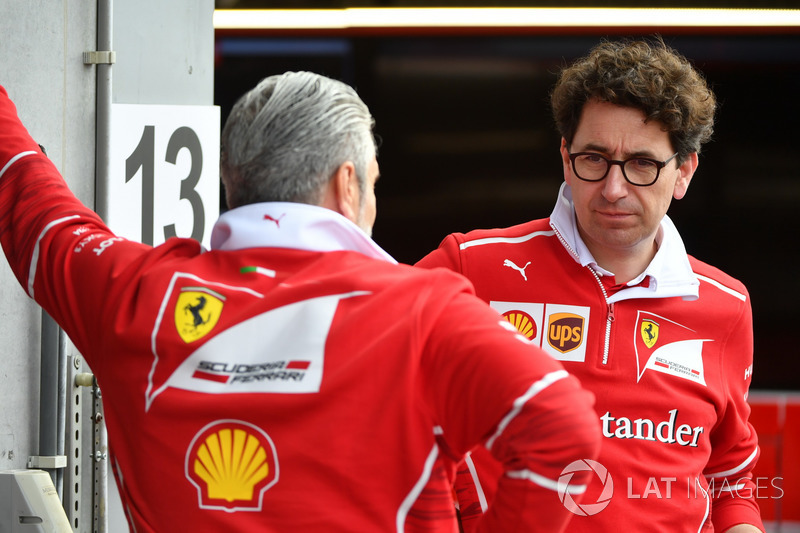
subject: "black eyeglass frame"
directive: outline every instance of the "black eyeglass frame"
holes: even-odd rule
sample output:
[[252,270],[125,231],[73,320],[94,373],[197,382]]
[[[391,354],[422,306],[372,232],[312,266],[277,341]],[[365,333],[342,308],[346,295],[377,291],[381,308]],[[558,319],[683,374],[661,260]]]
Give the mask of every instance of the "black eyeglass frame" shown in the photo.
[[[567,152],[570,160],[573,172],[575,176],[584,181],[591,182],[596,182],[601,181],[606,178],[610,170],[613,165],[619,165],[622,171],[623,176],[627,182],[634,186],[645,187],[653,185],[658,179],[660,175],[660,171],[679,154],[677,152],[665,160],[661,161],[645,157],[634,157],[624,160],[612,160],[596,152],[581,152],[573,153]],[[581,177],[575,168],[575,161],[577,157],[588,155],[599,157],[607,162],[607,168],[602,177],[595,179],[589,179]],[[644,160],[655,164],[657,169],[654,179],[649,183],[644,184],[632,182],[625,172],[625,164],[636,160]]]

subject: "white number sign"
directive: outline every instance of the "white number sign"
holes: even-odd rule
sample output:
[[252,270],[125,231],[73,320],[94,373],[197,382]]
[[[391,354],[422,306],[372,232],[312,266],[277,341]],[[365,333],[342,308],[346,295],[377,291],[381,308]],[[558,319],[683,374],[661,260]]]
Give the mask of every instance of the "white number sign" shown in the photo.
[[107,223],[119,236],[156,246],[172,236],[189,237],[198,240],[208,248],[212,226],[219,214],[219,163],[220,111],[218,106],[198,106],[113,104],[111,117],[109,166],[107,189]]

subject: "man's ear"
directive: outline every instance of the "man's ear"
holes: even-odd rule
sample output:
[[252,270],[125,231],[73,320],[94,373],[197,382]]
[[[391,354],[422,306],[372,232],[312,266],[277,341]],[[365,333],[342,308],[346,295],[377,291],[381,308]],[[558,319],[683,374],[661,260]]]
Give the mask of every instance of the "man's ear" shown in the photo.
[[567,144],[566,139],[562,137],[560,147],[560,151],[562,159],[562,163],[564,178],[568,185],[571,185],[571,163],[569,157],[569,150]]
[[679,172],[673,192],[673,196],[676,200],[680,200],[685,196],[692,178],[696,170],[699,163],[698,153],[692,152],[679,168]]
[[323,206],[338,212],[350,220],[355,222],[358,218],[360,201],[360,194],[357,177],[354,165],[351,161],[346,161],[336,169],[330,181]]

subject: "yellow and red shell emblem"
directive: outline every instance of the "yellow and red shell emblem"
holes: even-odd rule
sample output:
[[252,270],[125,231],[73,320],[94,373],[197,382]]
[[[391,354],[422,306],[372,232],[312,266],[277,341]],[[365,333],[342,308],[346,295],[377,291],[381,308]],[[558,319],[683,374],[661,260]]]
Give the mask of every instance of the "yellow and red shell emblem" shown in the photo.
[[516,327],[517,330],[525,337],[529,340],[534,339],[537,335],[537,328],[536,323],[532,317],[529,314],[519,310],[513,310],[504,313],[502,316],[509,322]]
[[261,510],[263,493],[278,481],[279,471],[277,456],[272,440],[263,430],[247,422],[232,420],[221,420],[208,425],[195,436],[187,452],[186,461],[186,474],[190,482],[198,489],[200,508],[219,509],[231,512],[243,510]]

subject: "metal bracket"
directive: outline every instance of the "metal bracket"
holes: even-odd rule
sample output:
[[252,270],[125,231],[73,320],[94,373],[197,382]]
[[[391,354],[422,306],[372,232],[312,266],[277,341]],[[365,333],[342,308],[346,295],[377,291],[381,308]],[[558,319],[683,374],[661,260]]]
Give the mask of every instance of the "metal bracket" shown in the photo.
[[27,468],[32,469],[52,469],[65,468],[67,465],[67,456],[28,456]]
[[94,437],[93,452],[90,457],[94,460],[94,490],[95,498],[94,507],[95,511],[93,519],[94,523],[93,532],[98,533],[108,533],[108,489],[107,485],[109,472],[108,447],[106,427],[103,418],[102,391],[95,383],[94,390],[93,418],[94,424]]
[[[93,509],[91,491],[91,477],[82,475],[89,464],[85,462],[84,445],[89,443],[84,434],[86,430],[84,422],[91,416],[85,416],[91,407],[85,404],[90,392],[80,385],[85,382],[93,383],[93,375],[82,371],[82,359],[78,354],[67,355],[67,398],[65,451],[68,458],[68,466],[64,470],[63,487],[63,506],[72,527],[73,533],[89,532],[93,529],[84,527],[85,524],[91,524]],[[87,468],[86,472],[92,471]]]
[[87,65],[110,64],[114,64],[116,60],[116,51],[85,51],[83,54],[83,63]]

